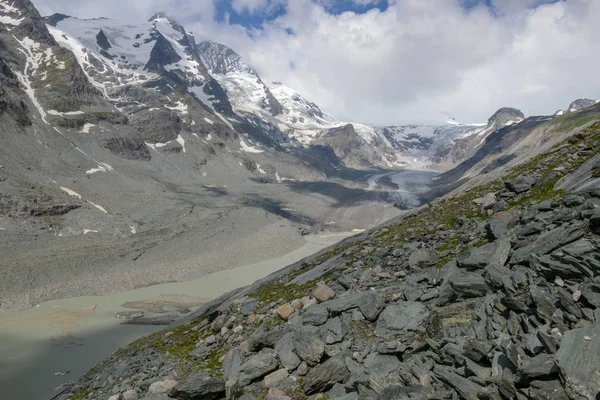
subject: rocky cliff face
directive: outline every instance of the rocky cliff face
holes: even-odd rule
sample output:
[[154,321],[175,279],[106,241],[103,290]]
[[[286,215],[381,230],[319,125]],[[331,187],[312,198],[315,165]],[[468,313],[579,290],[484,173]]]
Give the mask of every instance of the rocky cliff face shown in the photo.
[[[600,389],[600,296],[600,178],[592,172],[600,156],[600,124],[596,124],[531,160],[506,171],[505,175],[465,191],[460,191],[364,234],[354,237],[254,284],[212,301],[166,330],[137,341],[99,365],[63,395],[64,399],[83,393],[84,398],[97,399],[124,396],[216,399],[225,398],[264,399],[379,399],[482,398],[573,399],[594,398]],[[563,192],[564,187],[583,189],[575,193]]]

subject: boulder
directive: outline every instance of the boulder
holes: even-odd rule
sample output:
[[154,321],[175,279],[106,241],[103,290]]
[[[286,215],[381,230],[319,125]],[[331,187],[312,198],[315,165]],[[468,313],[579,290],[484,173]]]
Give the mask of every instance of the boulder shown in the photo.
[[408,261],[409,267],[414,268],[418,267],[423,268],[428,266],[430,262],[430,256],[428,252],[424,249],[417,249],[412,252],[409,257]]
[[124,392],[123,391],[122,396],[123,400],[138,400],[139,398],[138,394],[136,390],[128,390]]
[[473,270],[483,268],[488,265],[498,245],[494,243],[490,243],[479,247],[474,247],[469,249],[457,257],[457,263],[459,267],[468,269]]
[[421,303],[404,301],[400,301],[395,304],[387,306],[380,315],[376,325],[376,335],[384,338],[394,336],[395,334],[404,333],[410,331],[425,331],[425,322],[429,316],[429,310]]
[[493,209],[497,202],[496,196],[495,193],[487,193],[483,198],[481,202],[481,208],[482,210],[486,210]]
[[313,304],[312,306],[308,307],[304,313],[301,318],[303,324],[314,325],[318,326],[324,324],[327,320],[329,316],[329,311],[326,305],[322,304]]
[[333,290],[326,285],[321,283],[319,284],[318,284],[313,293],[313,296],[320,302],[325,302],[330,300],[334,298],[336,294]]
[[383,309],[385,305],[385,301],[383,297],[380,293],[373,291],[367,291],[361,295],[357,301],[357,304],[361,312],[366,319],[370,321],[375,321]]
[[434,366],[433,372],[436,374],[437,378],[451,386],[459,395],[463,399],[478,399],[478,393],[483,387],[466,378],[462,377],[455,373],[450,368],[439,366]]
[[523,380],[527,381],[539,378],[546,379],[558,373],[558,369],[553,356],[548,354],[542,353],[532,358],[524,363],[520,370],[520,374]]
[[282,390],[275,388],[271,388],[267,393],[265,400],[291,400],[293,399],[289,396]]
[[243,387],[260,378],[274,371],[278,368],[278,363],[275,352],[269,349],[265,349],[252,356],[243,364],[242,364],[238,373],[237,381],[240,387]]
[[325,350],[325,343],[319,333],[318,329],[310,329],[314,327],[305,326],[294,332],[294,345],[295,353],[303,360],[307,362],[309,366],[313,366],[319,363]]
[[224,398],[225,390],[225,382],[219,379],[213,377],[206,373],[200,373],[188,377],[170,389],[168,393],[169,397],[181,400],[211,400]]
[[489,288],[485,280],[481,274],[474,272],[470,272],[461,270],[451,276],[448,281],[452,287],[453,291],[460,296],[465,298],[482,297],[488,294]]
[[290,303],[286,303],[281,306],[276,310],[278,314],[282,319],[287,320],[291,317],[290,316],[294,314],[296,310]]
[[285,335],[276,343],[275,348],[282,366],[288,370],[288,371],[292,371],[297,368],[301,361],[294,351],[295,346],[294,343],[294,334],[290,332]]
[[276,386],[279,383],[288,377],[289,375],[288,371],[284,368],[285,369],[280,369],[267,375],[264,379],[263,382],[263,387],[267,388],[271,388]]
[[329,390],[335,383],[344,383],[350,376],[350,371],[346,364],[346,357],[350,356],[349,352],[345,351],[331,358],[311,369],[305,377],[302,386],[302,388],[306,394],[312,394]]
[[338,343],[342,341],[344,337],[344,331],[342,325],[342,321],[340,317],[336,317],[328,320],[321,328],[321,333],[324,340],[327,345]]
[[535,178],[523,175],[521,175],[516,178],[512,180],[505,183],[506,188],[512,192],[517,194],[525,192],[531,189],[531,188],[536,182]]
[[491,242],[495,241],[501,237],[507,232],[508,228],[508,222],[494,218],[486,223],[485,228],[487,239]]
[[168,393],[171,389],[179,383],[177,381],[168,378],[164,380],[155,382],[149,386],[147,394],[151,396],[163,395]]
[[600,391],[600,323],[586,327],[565,332],[562,338],[560,347],[555,357],[567,390],[572,392],[578,396],[593,399]]
[[600,209],[596,210],[592,216],[589,221],[589,226],[592,231],[596,233],[600,233]]

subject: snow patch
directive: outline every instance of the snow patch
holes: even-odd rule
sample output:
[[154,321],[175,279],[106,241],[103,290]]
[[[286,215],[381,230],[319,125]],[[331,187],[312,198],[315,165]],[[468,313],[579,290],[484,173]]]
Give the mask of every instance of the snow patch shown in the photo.
[[[7,4],[7,2],[0,2],[0,13],[9,14],[16,14],[21,17],[21,11],[16,7],[14,7],[14,2],[11,4]],[[20,25],[24,18],[14,18],[10,16],[6,15],[0,15],[0,23],[16,26]]]
[[183,153],[186,153],[185,142],[181,134],[179,134],[176,140],[182,147],[182,149]]
[[130,225],[130,230],[131,234],[135,234],[137,233],[137,229],[135,225]]
[[47,113],[52,115],[61,116],[68,116],[79,115],[86,114],[82,111],[77,111],[61,112],[54,110],[48,110]]
[[82,196],[76,192],[68,188],[64,187],[60,187],[60,189],[67,193],[69,195],[78,199],[82,199]]
[[108,212],[101,206],[90,201],[86,201],[90,204],[102,212],[106,214],[108,214]]
[[89,233],[99,233],[99,231],[95,230],[88,229],[84,229],[83,232],[84,236],[85,235]]
[[256,164],[257,168],[257,171],[262,174],[266,174],[266,172],[261,168],[260,164]]
[[80,132],[83,133],[90,133],[90,129],[95,126],[94,124],[86,123],[82,128]]
[[205,117],[204,120],[208,123],[212,125],[215,123],[210,119]]
[[173,141],[168,141],[170,142],[162,143],[156,143],[152,144],[152,143],[145,142],[146,146],[156,151],[159,147],[160,148],[164,147],[168,145]]
[[167,108],[171,110],[179,112],[183,115],[187,115],[189,113],[188,110],[188,106],[181,101],[179,101],[173,106],[164,106]]
[[19,51],[25,55],[26,59],[25,67],[23,72],[13,71],[19,80],[25,87],[25,91],[28,96],[38,111],[43,122],[47,124],[45,111],[35,96],[35,89],[33,89],[30,77],[36,75],[42,60],[44,53],[39,52],[40,44],[27,37],[20,41],[13,35],[13,38],[18,42],[21,47]]
[[245,152],[252,153],[263,153],[264,151],[248,145],[245,142],[241,137],[240,140],[241,150]]
[[104,163],[100,163],[98,166],[98,167],[90,169],[91,170],[86,171],[86,174],[93,174],[99,172],[103,172],[112,171],[114,170],[113,167],[108,164]]

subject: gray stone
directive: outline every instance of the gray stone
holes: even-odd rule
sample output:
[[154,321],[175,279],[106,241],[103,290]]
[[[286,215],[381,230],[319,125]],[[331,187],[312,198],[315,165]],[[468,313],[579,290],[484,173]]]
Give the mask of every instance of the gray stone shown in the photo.
[[453,289],[458,295],[466,298],[477,297],[483,297],[489,292],[489,288],[484,279],[481,275],[475,272],[469,272],[463,270],[453,275],[449,278],[449,282]]
[[289,376],[288,371],[285,369],[281,369],[266,375],[263,381],[263,385],[266,389],[267,388],[277,387],[278,384],[284,380]]
[[502,220],[494,218],[487,222],[485,226],[486,236],[489,241],[494,241],[500,238],[507,232],[508,228],[508,223]]
[[471,339],[466,341],[463,347],[463,355],[468,358],[476,362],[479,362],[485,358],[487,358],[493,347],[492,343],[487,341],[474,339]]
[[292,371],[297,368],[301,361],[294,351],[295,347],[294,342],[294,333],[288,333],[282,337],[282,339],[277,342],[275,346],[275,350],[277,353],[282,366],[288,370],[288,371]]
[[319,334],[319,330],[306,326],[305,326],[294,332],[294,346],[296,354],[303,360],[307,362],[309,366],[313,366],[319,363],[324,352],[325,348],[325,343]]
[[581,296],[588,302],[595,307],[600,309],[600,284],[593,281],[586,281],[581,287]]
[[233,375],[237,374],[239,370],[244,361],[244,355],[241,349],[236,348],[227,353],[223,361],[223,368],[224,376],[226,380],[230,378]]
[[250,357],[245,363],[241,365],[237,380],[240,387],[246,386],[253,381],[262,377],[274,371],[278,368],[278,362],[276,358],[276,354],[273,350],[265,349]]
[[549,381],[533,381],[529,383],[530,388],[529,392],[532,399],[547,400],[569,400],[569,397],[562,386],[559,381],[555,380]]
[[519,194],[527,191],[531,189],[531,188],[536,182],[535,178],[523,175],[521,175],[516,178],[512,180],[505,183],[506,188],[515,193]]
[[534,222],[530,223],[525,226],[519,228],[515,231],[515,235],[518,237],[525,237],[533,235],[541,232],[544,230],[544,226],[542,223],[538,222]]
[[380,293],[373,291],[367,291],[360,296],[357,301],[357,305],[365,318],[370,321],[375,321],[385,306],[385,302],[383,297]]
[[322,336],[326,344],[330,345],[341,342],[344,337],[344,332],[342,326],[342,322],[340,317],[336,317],[328,320],[321,328],[322,332]]
[[589,226],[592,231],[596,233],[600,233],[600,209],[596,210],[589,220]]
[[542,211],[552,211],[554,207],[553,206],[553,202],[550,200],[545,200],[537,205],[536,208],[537,210]]
[[566,387],[578,395],[587,398],[594,398],[600,391],[600,322],[590,326],[569,331],[563,335],[560,347],[555,357]]
[[168,396],[180,400],[205,400],[222,399],[225,393],[225,382],[224,382],[205,373],[200,373],[186,378],[171,389],[169,391]]
[[474,247],[461,254],[457,258],[457,263],[459,267],[468,269],[473,270],[483,268],[488,265],[492,256],[496,250],[497,245],[493,243],[490,243],[480,247]]
[[302,324],[314,325],[318,326],[323,324],[327,321],[329,314],[327,307],[323,304],[314,304],[309,307],[304,313],[301,318]]
[[449,368],[436,365],[433,370],[437,377],[438,378],[456,390],[456,391],[462,399],[478,399],[478,393],[481,389],[483,387],[470,380],[462,377],[455,373]]
[[256,352],[266,347],[269,348],[273,348],[276,343],[287,333],[288,333],[290,329],[288,325],[284,325],[279,327],[272,327],[267,324],[261,324],[259,328],[251,334],[248,339],[250,352]]
[[524,363],[520,370],[520,375],[527,380],[532,380],[538,378],[547,378],[558,373],[558,369],[555,361],[553,356],[543,353],[532,358]]
[[227,324],[229,320],[229,316],[225,315],[226,314],[221,314],[215,319],[211,325],[212,330],[216,333],[220,332],[223,327]]
[[380,315],[376,325],[376,334],[381,337],[389,337],[399,333],[410,331],[425,331],[424,325],[429,315],[429,310],[422,303],[400,301],[396,304],[386,307]]
[[569,244],[581,238],[584,234],[582,227],[579,223],[574,223],[574,225],[567,227],[561,226],[545,233],[539,236],[533,244],[522,247],[516,250],[511,257],[511,264],[520,264],[529,262],[529,258],[532,254],[539,255],[543,255],[548,254],[562,246]]
[[536,311],[538,316],[547,322],[552,322],[552,317],[557,307],[558,300],[555,296],[553,292],[551,287],[545,286],[532,285],[529,289],[530,295],[536,307]]
[[424,249],[417,249],[412,252],[408,260],[408,264],[410,268],[418,268],[416,267],[424,268],[429,266],[430,260],[430,256],[428,252]]
[[582,196],[578,195],[569,195],[564,198],[564,205],[567,207],[575,207],[580,205],[584,203],[586,199]]
[[562,309],[576,317],[577,319],[581,319],[583,316],[581,310],[577,304],[573,299],[573,296],[566,291],[566,290],[561,288],[557,288],[557,292],[559,300],[560,305]]
[[240,311],[241,311],[242,315],[247,316],[251,315],[256,309],[258,307],[258,303],[253,301],[250,301],[243,304]]
[[481,208],[482,210],[486,210],[493,209],[496,204],[497,201],[495,193],[487,193],[483,198],[481,204]]
[[335,383],[344,383],[350,376],[350,371],[347,366],[345,359],[350,356],[349,352],[343,352],[331,358],[311,369],[305,377],[302,384],[302,388],[306,394],[312,394],[329,390]]

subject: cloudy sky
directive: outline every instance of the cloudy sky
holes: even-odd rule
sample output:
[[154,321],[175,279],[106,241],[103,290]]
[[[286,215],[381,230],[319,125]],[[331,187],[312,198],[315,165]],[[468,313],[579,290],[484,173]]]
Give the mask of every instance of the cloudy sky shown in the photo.
[[131,22],[145,20],[158,11],[167,11],[198,38],[219,41],[235,49],[258,71],[265,81],[282,81],[339,118],[344,120],[388,124],[441,122],[446,112],[462,122],[484,122],[498,107],[509,106],[520,108],[526,115],[549,114],[581,97],[600,99],[600,81],[597,77],[600,53],[600,1],[593,0],[129,0],[32,0],[44,15],[58,12],[85,18],[103,16]]

